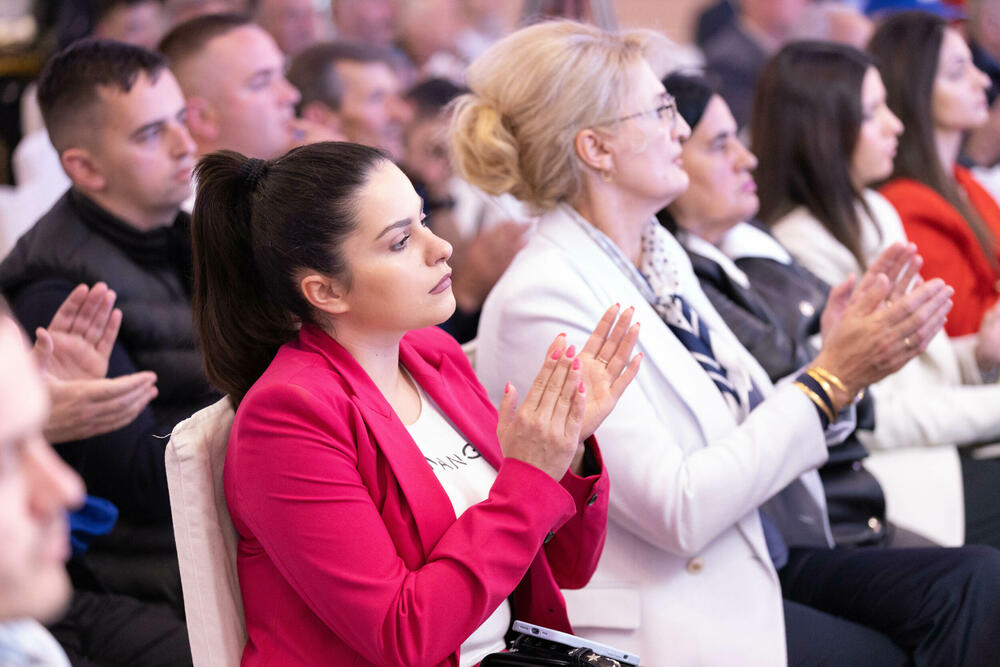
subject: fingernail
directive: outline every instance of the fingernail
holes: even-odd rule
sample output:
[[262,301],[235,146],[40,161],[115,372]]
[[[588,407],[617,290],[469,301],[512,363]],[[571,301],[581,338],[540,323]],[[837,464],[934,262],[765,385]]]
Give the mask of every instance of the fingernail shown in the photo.
[[579,359],[580,358],[575,358],[572,364],[572,369],[575,370],[579,370],[581,363]]
[[626,312],[634,312],[635,308],[634,306],[630,306],[627,310]]
[[585,390],[584,383],[581,381],[578,386],[578,392],[581,393],[585,393]]
[[551,359],[556,360],[560,358],[562,354],[561,350],[557,348],[558,349],[554,350],[551,356]]
[[617,302],[614,304],[615,308],[620,308],[620,304],[621,303]]
[[504,389],[504,394],[508,394],[511,388],[511,386],[510,382],[507,382]]
[[559,333],[557,337],[557,338],[560,337],[564,338],[566,337],[566,333]]

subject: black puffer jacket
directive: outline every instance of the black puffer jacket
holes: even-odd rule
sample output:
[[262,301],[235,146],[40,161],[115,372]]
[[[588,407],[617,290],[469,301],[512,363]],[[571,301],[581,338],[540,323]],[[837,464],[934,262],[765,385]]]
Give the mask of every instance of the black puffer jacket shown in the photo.
[[100,208],[97,204],[71,188],[21,239],[0,266],[0,287],[28,332],[46,324],[75,284],[105,281],[117,294],[117,305],[123,312],[122,328],[110,362],[109,377],[141,370],[156,371],[159,396],[132,424],[118,431],[57,448],[83,476],[91,493],[112,499],[125,517],[141,521],[169,517],[163,458],[166,439],[175,424],[219,397],[206,381],[194,334],[190,301],[190,217],[180,212],[172,226],[142,232]]

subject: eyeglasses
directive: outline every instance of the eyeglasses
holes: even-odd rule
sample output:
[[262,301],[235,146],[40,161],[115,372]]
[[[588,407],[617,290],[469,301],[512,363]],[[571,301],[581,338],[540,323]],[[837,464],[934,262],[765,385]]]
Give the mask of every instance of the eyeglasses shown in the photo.
[[611,125],[642,117],[653,118],[663,121],[668,121],[672,127],[675,125],[678,113],[676,101],[672,96],[667,95],[659,105],[653,109],[636,113],[598,124],[599,125]]

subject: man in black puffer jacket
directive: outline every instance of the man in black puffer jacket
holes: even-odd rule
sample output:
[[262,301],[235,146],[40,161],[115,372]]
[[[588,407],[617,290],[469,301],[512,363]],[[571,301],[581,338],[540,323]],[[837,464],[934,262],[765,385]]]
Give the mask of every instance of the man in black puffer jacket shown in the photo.
[[190,300],[189,218],[179,207],[190,194],[195,146],[185,126],[185,100],[162,56],[135,46],[91,39],[75,44],[50,60],[39,81],[39,101],[49,134],[73,186],[21,239],[0,266],[0,288],[27,332],[46,324],[76,284],[103,281],[117,293],[117,305],[123,312],[121,331],[109,360],[109,377],[145,370],[156,372],[159,395],[132,423],[117,431],[58,446],[59,454],[83,476],[90,494],[106,498],[116,505],[121,515],[113,533],[91,547],[74,577],[75,584],[169,602],[182,613],[164,464],[164,450],[173,425],[219,397],[205,379],[193,329]]

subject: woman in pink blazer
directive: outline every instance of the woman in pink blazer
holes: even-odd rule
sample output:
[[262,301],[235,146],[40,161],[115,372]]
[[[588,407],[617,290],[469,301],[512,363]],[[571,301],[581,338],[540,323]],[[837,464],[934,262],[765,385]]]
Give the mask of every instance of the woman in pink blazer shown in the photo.
[[612,307],[579,352],[560,335],[549,348],[541,370],[518,409],[517,390],[509,386],[497,414],[458,344],[433,325],[446,319],[455,307],[447,261],[452,249],[422,224],[421,202],[407,179],[382,152],[355,144],[329,143],[301,147],[269,163],[222,151],[200,162],[193,229],[195,287],[194,309],[209,376],[238,406],[225,463],[225,494],[239,537],[237,564],[249,635],[242,664],[471,665],[500,649],[512,618],[571,632],[559,587],[583,587],[596,567],[605,536],[608,483],[595,442],[584,444],[638,370],[639,359],[628,360],[639,332]]

